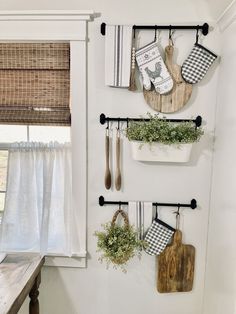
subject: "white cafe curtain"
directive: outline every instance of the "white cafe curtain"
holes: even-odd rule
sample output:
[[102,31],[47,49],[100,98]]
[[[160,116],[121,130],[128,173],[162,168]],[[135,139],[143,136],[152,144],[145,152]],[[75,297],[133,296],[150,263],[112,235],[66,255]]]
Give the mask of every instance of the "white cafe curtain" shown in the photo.
[[75,221],[74,213],[72,207],[72,180],[71,157],[71,149],[69,144],[49,143],[51,144],[35,143],[19,143],[13,144],[9,151],[8,174],[5,208],[2,220],[1,231],[1,250],[6,252],[23,251],[39,252],[43,255],[52,253],[62,255],[71,256],[73,252],[72,243],[72,237],[78,236],[72,231],[76,229],[74,225]]

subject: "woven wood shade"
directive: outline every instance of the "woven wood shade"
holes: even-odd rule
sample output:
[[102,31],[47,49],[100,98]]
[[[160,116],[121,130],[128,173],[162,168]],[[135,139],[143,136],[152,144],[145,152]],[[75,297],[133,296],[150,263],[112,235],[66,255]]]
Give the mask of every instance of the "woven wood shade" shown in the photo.
[[70,125],[70,49],[69,44],[61,43],[0,43],[0,123],[5,124],[53,125]]

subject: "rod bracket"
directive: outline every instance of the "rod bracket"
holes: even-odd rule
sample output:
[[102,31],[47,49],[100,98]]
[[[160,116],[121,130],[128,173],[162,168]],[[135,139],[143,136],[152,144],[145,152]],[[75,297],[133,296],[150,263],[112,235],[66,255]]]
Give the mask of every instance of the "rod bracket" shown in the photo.
[[202,33],[205,37],[208,33],[209,31],[209,25],[206,23],[204,23],[202,27]]
[[196,127],[200,127],[202,124],[202,117],[201,116],[197,116],[195,121]]
[[103,113],[101,114],[100,115],[100,124],[104,125],[106,121],[106,117],[104,113]]
[[100,196],[99,199],[99,204],[100,206],[104,206],[105,202],[105,201],[103,196]]
[[100,30],[102,35],[105,36],[106,32],[106,23],[103,22],[101,25]]
[[192,199],[191,202],[191,209],[195,209],[197,207],[197,203],[196,199]]

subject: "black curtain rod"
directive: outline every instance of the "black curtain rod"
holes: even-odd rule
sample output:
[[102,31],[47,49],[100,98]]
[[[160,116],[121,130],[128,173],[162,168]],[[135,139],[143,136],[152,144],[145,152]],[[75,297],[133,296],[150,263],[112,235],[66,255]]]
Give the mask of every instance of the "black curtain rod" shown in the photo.
[[[191,204],[173,203],[162,203],[156,202],[152,203],[154,207],[155,206],[159,206],[174,207],[182,207],[194,209],[197,207],[197,201],[194,199],[192,199],[190,203]],[[128,205],[128,202],[120,201],[105,201],[104,197],[102,196],[100,196],[99,199],[99,204],[100,206],[109,205],[117,205],[121,206],[124,205]]]
[[[110,117],[106,117],[106,116],[103,112],[100,116],[100,122],[101,124],[105,124],[107,122],[111,121],[124,122],[128,123],[130,121],[150,121],[150,119],[148,118],[123,118],[117,117],[119,118]],[[200,127],[202,123],[202,118],[201,116],[197,116],[196,119],[162,119],[168,122],[191,122],[195,123],[196,127]]]
[[[204,25],[133,25],[133,29],[135,30],[140,29],[152,30],[151,29],[155,30],[159,29],[168,30],[201,30],[203,35],[205,36],[208,34],[209,30],[209,25],[206,23],[202,24]],[[106,34],[106,23],[102,23],[101,26],[101,34],[104,35]]]

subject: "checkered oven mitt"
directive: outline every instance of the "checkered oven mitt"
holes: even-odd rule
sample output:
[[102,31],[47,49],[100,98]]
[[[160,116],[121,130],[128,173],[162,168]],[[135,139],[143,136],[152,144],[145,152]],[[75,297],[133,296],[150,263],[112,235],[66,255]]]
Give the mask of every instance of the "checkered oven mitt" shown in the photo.
[[175,229],[170,226],[163,221],[157,218],[152,222],[152,224],[150,228],[149,228],[144,240],[148,243],[148,247],[146,250],[147,253],[151,255],[159,255],[165,248],[169,242],[171,238],[175,232]]
[[217,57],[218,56],[203,46],[197,43],[196,42],[187,59],[184,62],[181,69],[183,79],[188,83],[193,84],[195,84],[201,81],[214,61]]
[[148,246],[145,252],[151,255],[159,255],[165,248],[169,242],[175,231],[176,230],[164,222],[156,218],[153,222],[150,228],[149,228],[144,240],[148,243]]

